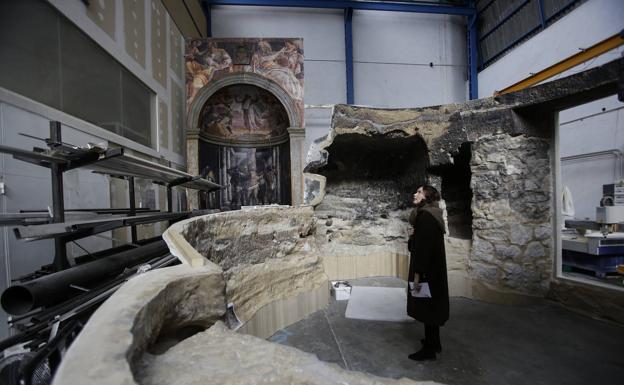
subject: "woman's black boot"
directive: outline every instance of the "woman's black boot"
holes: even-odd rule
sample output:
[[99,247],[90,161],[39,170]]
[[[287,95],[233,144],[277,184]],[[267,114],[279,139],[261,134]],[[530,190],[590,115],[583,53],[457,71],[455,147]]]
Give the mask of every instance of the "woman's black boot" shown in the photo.
[[419,351],[409,355],[408,357],[409,359],[417,361],[436,360],[436,354],[434,350],[429,348],[425,346],[423,346]]

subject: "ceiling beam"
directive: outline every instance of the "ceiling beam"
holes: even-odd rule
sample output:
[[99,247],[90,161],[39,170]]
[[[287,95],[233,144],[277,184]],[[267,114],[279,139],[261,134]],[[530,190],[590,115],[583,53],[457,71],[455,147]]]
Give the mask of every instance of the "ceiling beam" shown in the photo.
[[320,8],[335,9],[344,9],[351,8],[357,10],[364,10],[387,11],[438,14],[444,14],[468,16],[472,16],[476,14],[476,9],[469,7],[411,3],[396,1],[398,2],[391,2],[343,0],[202,0],[211,5],[261,6],[284,7]]

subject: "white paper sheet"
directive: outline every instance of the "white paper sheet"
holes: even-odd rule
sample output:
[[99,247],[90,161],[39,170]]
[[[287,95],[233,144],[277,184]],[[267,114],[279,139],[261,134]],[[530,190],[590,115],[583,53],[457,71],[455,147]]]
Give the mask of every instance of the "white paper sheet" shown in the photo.
[[417,284],[420,286],[420,290],[418,291],[415,290],[414,282],[409,282],[410,292],[411,296],[417,298],[431,298],[431,294],[429,286],[427,282]]

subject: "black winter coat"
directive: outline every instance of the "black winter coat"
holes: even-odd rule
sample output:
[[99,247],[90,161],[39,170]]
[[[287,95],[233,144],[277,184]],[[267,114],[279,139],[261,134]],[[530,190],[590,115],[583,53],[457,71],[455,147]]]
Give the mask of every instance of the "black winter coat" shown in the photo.
[[408,315],[426,324],[443,326],[449,317],[449,300],[444,237],[444,223],[442,217],[442,210],[432,205],[427,206],[413,210],[410,216],[410,222],[415,230],[410,238],[408,246],[410,253],[409,275],[408,280],[412,281],[415,273],[419,273],[421,282],[428,282],[432,297],[428,298],[412,297],[408,287],[407,304],[407,311]]

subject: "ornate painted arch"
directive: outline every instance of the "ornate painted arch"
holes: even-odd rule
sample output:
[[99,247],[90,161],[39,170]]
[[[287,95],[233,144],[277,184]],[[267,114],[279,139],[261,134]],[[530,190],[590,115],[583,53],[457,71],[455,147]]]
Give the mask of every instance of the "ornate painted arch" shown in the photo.
[[272,80],[257,74],[249,72],[226,75],[219,79],[214,81],[200,89],[190,106],[187,121],[187,132],[192,133],[198,133],[199,129],[199,125],[200,113],[207,100],[222,88],[233,85],[250,85],[258,87],[271,93],[278,99],[285,109],[289,120],[289,127],[301,127],[303,120],[302,114],[297,107],[295,100],[277,83]]

